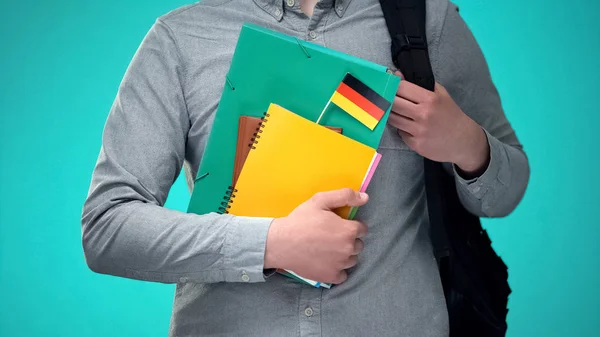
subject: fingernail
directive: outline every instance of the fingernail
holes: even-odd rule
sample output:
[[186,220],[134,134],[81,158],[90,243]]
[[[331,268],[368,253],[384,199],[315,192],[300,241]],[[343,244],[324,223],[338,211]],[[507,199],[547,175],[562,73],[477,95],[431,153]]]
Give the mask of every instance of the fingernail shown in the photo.
[[360,197],[363,201],[364,200],[368,198],[368,194],[363,192],[360,192]]

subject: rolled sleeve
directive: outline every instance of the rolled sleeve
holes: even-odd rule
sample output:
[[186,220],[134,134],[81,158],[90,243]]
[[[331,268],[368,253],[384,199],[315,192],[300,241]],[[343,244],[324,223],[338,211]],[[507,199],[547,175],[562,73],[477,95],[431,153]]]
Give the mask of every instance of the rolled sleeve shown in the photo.
[[478,177],[470,179],[464,179],[455,165],[453,165],[454,175],[456,178],[457,185],[464,193],[468,193],[477,200],[481,200],[489,190],[498,184],[505,186],[509,180],[511,172],[508,166],[504,165],[505,158],[503,158],[502,143],[491,135],[484,129],[490,150],[490,159],[486,170]]
[[454,5],[449,4],[443,28],[438,40],[433,41],[432,56],[432,66],[438,82],[445,87],[458,106],[474,121],[484,129],[490,149],[490,161],[485,171],[476,179],[463,179],[454,165],[444,162],[444,168],[455,177],[457,191],[462,205],[473,214],[482,217],[504,217],[514,210],[524,195],[529,179],[529,164],[525,152],[504,112],[498,92],[493,82],[484,56],[476,40]]
[[523,152],[519,149],[503,143],[485,130],[490,148],[490,160],[487,168],[482,175],[474,179],[463,179],[453,164],[454,175],[456,183],[457,192],[464,207],[477,216],[494,217],[506,216],[514,209],[523,196],[529,175],[529,168],[527,159]]

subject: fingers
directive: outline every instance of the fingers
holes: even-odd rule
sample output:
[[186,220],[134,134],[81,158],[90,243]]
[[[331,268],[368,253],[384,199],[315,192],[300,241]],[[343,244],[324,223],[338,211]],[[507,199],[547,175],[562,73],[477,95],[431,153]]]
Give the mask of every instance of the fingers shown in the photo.
[[408,145],[413,141],[411,140],[415,137],[413,135],[405,131],[398,129],[398,133],[401,137],[404,142]]
[[353,221],[349,221],[353,227],[354,232],[354,237],[357,238],[361,238],[365,237],[368,233],[368,226],[361,222],[360,221],[352,220]]
[[335,278],[335,280],[330,283],[336,284],[340,284],[347,280],[347,273],[345,270],[341,270]]
[[432,95],[436,95],[434,93],[419,86],[413,83],[406,81],[401,81],[397,91],[397,96],[405,99],[417,104],[425,102],[431,99]]
[[402,130],[398,129],[398,133],[401,137],[404,142],[410,148],[418,153],[420,153],[420,149],[415,141],[415,137],[413,135],[406,132]]
[[398,70],[396,70],[394,74],[397,76],[399,76],[403,81],[404,79],[404,77],[402,73]]
[[412,135],[418,125],[415,121],[398,114],[395,113],[391,113],[388,119],[388,123],[396,128]]
[[347,189],[343,189],[325,192],[321,192],[314,195],[311,200],[316,203],[318,207],[324,210],[331,210],[342,207],[347,206],[356,207],[364,205],[368,200],[368,195],[365,193],[357,192],[349,188],[345,188]]
[[346,269],[351,268],[357,265],[358,261],[358,256],[354,255],[353,255],[349,257],[348,260],[344,266],[343,269]]
[[392,108],[392,112],[402,115],[408,118],[415,119],[418,115],[419,112],[418,105],[410,101],[400,97],[396,96],[393,101]]
[[355,240],[355,241],[353,254],[356,255],[360,254],[364,249],[364,243],[362,240],[358,239]]

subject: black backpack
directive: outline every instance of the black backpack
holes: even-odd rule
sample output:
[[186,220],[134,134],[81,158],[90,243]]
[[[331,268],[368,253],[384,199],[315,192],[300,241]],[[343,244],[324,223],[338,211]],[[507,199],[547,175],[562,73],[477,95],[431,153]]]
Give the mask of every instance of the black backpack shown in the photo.
[[[507,327],[506,318],[508,312],[507,303],[510,292],[507,267],[493,249],[486,231],[482,229],[479,219],[466,210],[459,201],[453,177],[446,173],[440,163],[426,159],[424,164],[426,191],[430,224],[430,235],[439,269],[448,309],[451,337],[465,336],[492,337],[505,336]],[[379,0],[392,41],[391,50],[393,63],[403,74],[405,79],[426,89],[433,90],[435,82],[429,59],[425,29],[426,0]]]

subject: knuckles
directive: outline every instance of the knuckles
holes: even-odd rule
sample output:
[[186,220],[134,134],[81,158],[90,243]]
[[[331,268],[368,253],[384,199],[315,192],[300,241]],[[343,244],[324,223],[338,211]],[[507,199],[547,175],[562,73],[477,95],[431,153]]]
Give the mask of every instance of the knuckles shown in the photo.
[[432,113],[432,112],[431,108],[425,108],[420,115],[420,121],[425,124],[426,124],[430,121]]
[[355,192],[350,188],[345,188],[343,189],[342,189],[340,193],[341,193],[346,201],[350,201],[355,195]]
[[330,282],[334,280],[337,275],[337,272],[339,271],[328,269],[323,274],[323,279],[327,281],[325,282]]
[[436,103],[438,95],[435,93],[429,93],[429,94],[425,96],[423,101],[422,104],[429,105],[433,105]]
[[347,230],[347,235],[348,239],[350,239],[355,240],[359,235],[363,229],[363,226],[365,231],[368,231],[368,228],[361,223],[362,222],[357,221],[353,220],[355,221],[347,221],[348,225]]
[[358,226],[357,226],[353,223],[351,223],[346,232],[345,238],[350,239],[355,238],[358,236],[359,230]]
[[421,137],[423,135],[424,131],[423,129],[424,129],[421,125],[417,125],[414,129],[412,135],[416,138]]
[[342,253],[345,255],[343,256],[349,257],[353,255],[354,253],[354,242],[348,242],[343,245]]
[[311,197],[311,201],[316,202],[314,203],[318,203],[325,197],[323,196],[324,192],[317,192]]
[[357,253],[361,253],[364,249],[364,242],[361,240],[357,240],[355,244],[356,246],[356,251]]

